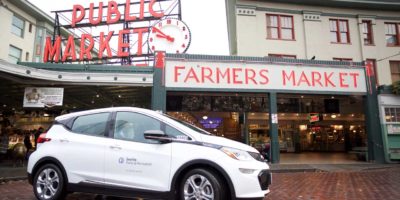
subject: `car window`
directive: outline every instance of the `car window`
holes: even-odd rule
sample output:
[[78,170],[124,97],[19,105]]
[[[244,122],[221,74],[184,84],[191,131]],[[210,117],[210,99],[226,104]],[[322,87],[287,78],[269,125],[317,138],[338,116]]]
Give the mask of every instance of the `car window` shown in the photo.
[[187,140],[191,140],[192,139],[180,131],[168,125],[166,125],[165,130],[165,132],[169,137],[177,139]]
[[158,141],[152,140],[146,140],[144,137],[144,132],[148,130],[161,130],[161,123],[160,121],[145,115],[137,113],[129,112],[117,112],[115,125],[114,132],[114,138],[117,139],[129,140],[138,142],[147,143],[158,143]]
[[109,116],[109,113],[97,113],[99,114],[94,114],[77,117],[74,122],[71,129],[73,132],[78,133],[95,136],[104,136],[105,131]]

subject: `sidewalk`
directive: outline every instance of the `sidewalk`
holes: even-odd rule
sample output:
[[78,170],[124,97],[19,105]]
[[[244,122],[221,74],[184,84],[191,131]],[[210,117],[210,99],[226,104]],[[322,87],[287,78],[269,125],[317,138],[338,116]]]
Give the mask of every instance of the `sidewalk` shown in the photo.
[[371,170],[391,168],[400,168],[400,164],[383,164],[367,163],[363,163],[361,164],[269,164],[272,172],[275,173],[284,173],[307,172],[333,172],[354,171],[360,171]]
[[27,172],[26,165],[27,167],[27,163],[25,160],[23,167],[20,162],[16,165],[10,160],[5,160],[0,161],[0,182],[8,181],[13,180],[20,180],[27,179]]
[[[383,164],[365,163],[361,163],[363,164],[357,163],[359,164],[269,164],[271,169],[272,173],[285,173],[308,172],[332,172],[355,171],[360,171],[381,169],[392,168],[400,168],[400,164]],[[0,182],[3,182],[13,180],[22,180],[27,179],[27,173],[26,168],[27,164],[26,161],[22,167],[20,163],[16,168],[12,161],[0,161]]]

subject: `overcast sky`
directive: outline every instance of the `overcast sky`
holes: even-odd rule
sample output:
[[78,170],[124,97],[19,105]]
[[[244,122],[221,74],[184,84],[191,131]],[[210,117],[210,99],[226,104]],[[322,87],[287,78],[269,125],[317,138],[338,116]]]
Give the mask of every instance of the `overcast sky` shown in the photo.
[[[225,0],[182,0],[182,20],[188,25],[191,30],[192,36],[192,41],[187,53],[194,54],[229,55],[229,50],[227,34],[226,16],[225,5]],[[54,18],[54,14],[49,11],[72,9],[74,4],[80,4],[86,8],[88,8],[90,3],[95,3],[96,6],[100,0],[89,0],[87,1],[81,0],[28,0],[47,13]],[[119,3],[124,3],[126,0],[114,0]],[[136,2],[139,0],[133,0],[130,2]],[[103,2],[108,2],[107,0],[103,0]]]

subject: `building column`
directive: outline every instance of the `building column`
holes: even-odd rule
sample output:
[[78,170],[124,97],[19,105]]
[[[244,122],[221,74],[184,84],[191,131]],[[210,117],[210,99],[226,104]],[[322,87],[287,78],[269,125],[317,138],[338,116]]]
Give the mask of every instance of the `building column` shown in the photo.
[[155,62],[155,66],[153,69],[153,81],[151,106],[152,110],[161,111],[164,113],[166,112],[166,102],[167,94],[164,82],[164,78],[165,62],[165,52],[156,52],[155,55],[155,59],[154,64]]
[[376,79],[373,73],[372,65],[370,63],[366,63],[367,87],[368,89],[366,97],[364,99],[364,103],[366,114],[365,120],[366,126],[368,144],[367,149],[368,147],[368,161],[372,161],[376,163],[385,163],[385,158],[383,142],[382,133],[380,125],[379,107],[377,95],[376,84]]
[[280,150],[278,134],[278,122],[277,103],[277,93],[273,92],[272,91],[269,95],[269,128],[271,141],[271,145],[270,149],[271,153],[271,162],[274,163],[279,163],[280,161]]

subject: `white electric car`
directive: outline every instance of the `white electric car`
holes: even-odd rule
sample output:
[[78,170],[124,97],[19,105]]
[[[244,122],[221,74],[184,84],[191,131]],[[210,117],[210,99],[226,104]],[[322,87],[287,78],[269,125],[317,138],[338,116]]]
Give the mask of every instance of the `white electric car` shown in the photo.
[[257,150],[245,144],[216,136],[194,126],[178,121],[158,112],[139,108],[123,107],[117,107],[85,111],[59,116],[47,132],[41,135],[38,140],[38,149],[30,156],[27,170],[29,180],[32,185],[35,196],[39,199],[60,199],[70,192],[84,192],[114,196],[189,200],[196,199],[216,200],[235,199],[263,199],[269,192],[269,186],[271,182],[271,175],[269,167]]

